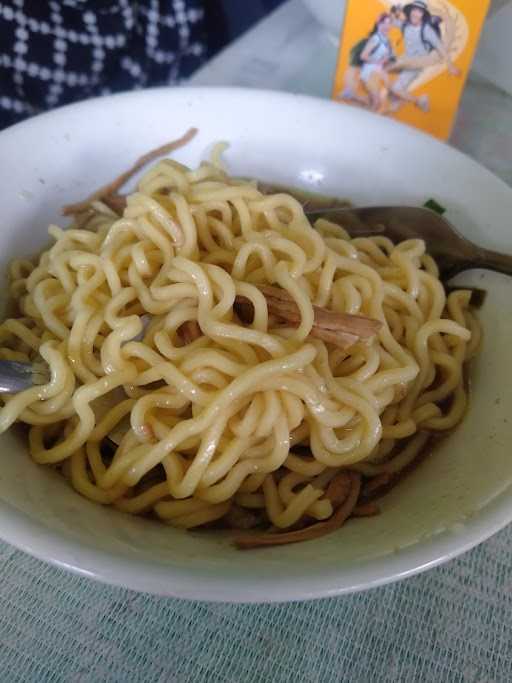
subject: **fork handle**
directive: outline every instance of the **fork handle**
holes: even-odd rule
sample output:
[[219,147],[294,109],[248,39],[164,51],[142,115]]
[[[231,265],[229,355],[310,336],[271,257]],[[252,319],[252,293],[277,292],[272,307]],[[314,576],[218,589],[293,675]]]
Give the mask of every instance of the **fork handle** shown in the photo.
[[479,249],[475,262],[471,264],[471,268],[481,268],[490,270],[507,275],[512,276],[512,255],[506,254],[484,249]]

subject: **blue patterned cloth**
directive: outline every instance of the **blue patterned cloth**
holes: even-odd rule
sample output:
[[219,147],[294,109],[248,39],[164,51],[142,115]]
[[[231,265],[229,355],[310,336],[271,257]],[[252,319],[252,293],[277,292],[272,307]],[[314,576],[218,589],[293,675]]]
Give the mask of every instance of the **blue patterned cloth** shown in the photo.
[[38,112],[91,96],[137,88],[175,83],[187,76],[203,62],[206,50],[203,20],[203,0],[0,0],[0,129]]
[[0,543],[0,681],[11,683],[94,683],[102,681],[153,683],[510,683],[512,676],[512,528],[507,529],[477,549],[443,567],[391,586],[335,599],[283,605],[235,605],[198,603],[166,599],[105,586],[49,566]]

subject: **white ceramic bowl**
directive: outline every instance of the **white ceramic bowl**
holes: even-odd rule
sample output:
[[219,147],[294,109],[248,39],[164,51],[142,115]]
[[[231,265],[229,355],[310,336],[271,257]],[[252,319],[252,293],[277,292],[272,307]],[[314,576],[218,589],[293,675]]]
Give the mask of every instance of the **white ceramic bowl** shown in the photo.
[[[29,461],[24,443],[14,431],[0,437],[0,537],[34,555],[90,577],[144,591],[205,600],[262,601],[296,600],[360,590],[402,578],[450,559],[483,540],[512,520],[510,443],[512,435],[512,302],[510,280],[495,274],[472,273],[460,277],[463,282],[486,287],[490,292],[481,316],[487,334],[482,353],[473,370],[473,395],[468,418],[437,452],[382,501],[383,512],[379,517],[352,521],[336,534],[312,542],[245,553],[234,550],[228,538],[214,533],[187,533],[92,504],[78,496],[57,473]],[[34,119],[0,133],[1,192],[0,269],[15,255],[26,255],[47,243],[46,225],[59,220],[59,206],[80,198],[124,168],[144,151],[181,134],[192,124],[201,130],[197,138],[175,156],[181,161],[195,166],[213,141],[230,140],[227,162],[234,172],[338,194],[363,204],[382,202],[420,204],[432,196],[449,209],[448,217],[475,241],[494,248],[512,251],[510,227],[511,190],[502,182],[458,152],[422,134],[378,116],[325,101],[276,93],[227,89],[158,89],[85,102]]]

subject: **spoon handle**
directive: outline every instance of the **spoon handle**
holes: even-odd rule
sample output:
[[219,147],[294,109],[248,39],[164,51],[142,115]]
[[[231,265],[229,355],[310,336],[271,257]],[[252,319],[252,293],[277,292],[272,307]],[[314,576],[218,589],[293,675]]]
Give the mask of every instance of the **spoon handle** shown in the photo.
[[487,269],[507,275],[512,276],[512,255],[500,253],[484,249],[479,249],[477,258],[471,267]]

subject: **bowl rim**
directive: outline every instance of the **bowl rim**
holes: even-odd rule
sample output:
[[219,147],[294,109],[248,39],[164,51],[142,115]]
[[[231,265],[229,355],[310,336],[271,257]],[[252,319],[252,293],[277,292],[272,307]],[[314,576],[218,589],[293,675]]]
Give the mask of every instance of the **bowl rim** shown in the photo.
[[423,542],[419,542],[385,557],[387,570],[385,576],[379,563],[370,559],[341,573],[335,569],[314,573],[302,578],[274,575],[262,575],[249,587],[245,578],[206,575],[205,571],[192,570],[131,558],[128,563],[125,558],[78,542],[46,527],[41,523],[32,520],[26,515],[0,500],[1,539],[40,560],[83,577],[96,580],[109,585],[167,597],[218,603],[266,604],[326,598],[360,592],[398,582],[444,564],[467,552],[501,530],[512,521],[512,507],[507,489],[463,526],[452,531],[446,530]]

